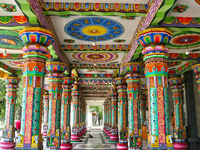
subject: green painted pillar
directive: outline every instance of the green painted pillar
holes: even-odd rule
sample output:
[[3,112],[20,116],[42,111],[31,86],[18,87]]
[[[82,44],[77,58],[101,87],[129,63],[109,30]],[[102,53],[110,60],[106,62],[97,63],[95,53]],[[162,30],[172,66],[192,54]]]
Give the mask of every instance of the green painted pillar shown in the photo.
[[61,107],[62,93],[63,75],[64,71],[67,69],[66,64],[61,62],[58,60],[53,60],[51,61],[47,61],[46,66],[46,68],[48,72],[47,77],[48,75],[49,89],[49,113],[48,130],[46,140],[46,149],[49,150],[51,149],[58,150],[60,149],[61,141],[60,123],[61,121]]
[[15,121],[14,123],[15,117],[15,106],[17,97],[17,93],[18,85],[21,79],[16,75],[8,75],[10,76],[6,78],[5,81],[7,83],[6,87],[7,89],[6,100],[6,104],[5,121],[5,126],[3,130],[1,144],[0,142],[0,146],[2,150],[7,149],[14,149],[15,145],[14,139],[15,137]]

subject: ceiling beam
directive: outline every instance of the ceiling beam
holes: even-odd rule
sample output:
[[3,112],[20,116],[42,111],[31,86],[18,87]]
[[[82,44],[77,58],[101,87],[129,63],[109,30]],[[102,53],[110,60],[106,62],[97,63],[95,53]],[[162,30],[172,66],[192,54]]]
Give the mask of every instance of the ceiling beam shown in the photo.
[[123,62],[120,69],[120,73],[122,73],[123,69],[123,64],[128,62],[130,59],[131,61],[131,59],[139,44],[137,41],[137,34],[141,31],[145,30],[151,23],[155,16],[162,3],[165,0],[154,0],[150,7],[145,19],[143,17],[140,22],[142,22],[142,26],[139,28],[138,29],[135,33],[135,37],[134,35],[135,38],[133,39],[132,46],[127,56]]

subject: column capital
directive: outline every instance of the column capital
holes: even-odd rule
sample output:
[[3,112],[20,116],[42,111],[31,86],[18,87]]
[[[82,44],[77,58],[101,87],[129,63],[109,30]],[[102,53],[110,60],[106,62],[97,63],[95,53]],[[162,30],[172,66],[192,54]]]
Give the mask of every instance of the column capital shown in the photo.
[[192,66],[192,70],[196,73],[200,73],[200,64],[196,64]]
[[52,31],[49,30],[41,27],[26,27],[19,32],[19,36],[23,42],[27,45],[28,44],[34,44],[32,43],[38,44],[45,45],[43,46],[48,47],[54,40],[53,41],[53,36]]
[[75,79],[72,77],[63,77],[63,84],[70,85],[72,85],[74,83]]
[[118,77],[114,79],[117,86],[118,85],[126,85],[126,78],[124,77]]
[[125,63],[123,66],[123,69],[126,74],[134,73],[138,73],[141,72],[141,71],[143,67],[140,62],[127,62],[129,63]]
[[153,45],[165,45],[169,42],[172,37],[172,32],[169,30],[165,28],[148,28],[148,29],[141,31],[138,35],[138,41],[143,47],[147,47]]
[[6,83],[9,84],[20,84],[18,83],[22,80],[17,76],[8,76],[5,80]]
[[184,83],[185,79],[186,78],[177,77],[173,77],[175,78],[171,78],[168,80],[171,85],[182,85]]
[[46,68],[51,75],[54,75],[51,73],[61,73],[59,72],[63,73],[67,68],[67,64],[64,63],[58,60],[53,61],[55,60],[51,61],[47,61],[46,64]]

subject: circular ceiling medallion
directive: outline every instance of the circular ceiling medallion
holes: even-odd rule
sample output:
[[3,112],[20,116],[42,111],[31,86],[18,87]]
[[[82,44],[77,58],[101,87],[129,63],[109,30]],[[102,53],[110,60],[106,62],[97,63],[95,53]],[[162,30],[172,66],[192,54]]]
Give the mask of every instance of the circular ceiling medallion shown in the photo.
[[96,17],[83,17],[85,18],[80,18],[73,20],[65,25],[64,29],[67,34],[72,37],[79,40],[88,41],[105,41],[113,39],[118,37],[124,33],[124,28],[122,24],[114,20],[108,18]]
[[200,0],[195,0],[196,3],[200,5]]
[[72,55],[74,59],[78,60],[79,61],[87,62],[92,63],[103,63],[113,61],[117,59],[118,58],[118,54],[114,53],[94,53],[90,52],[92,53],[75,53]]
[[24,44],[18,36],[19,34],[20,33],[16,31],[6,30],[0,30],[0,48],[12,49],[16,50],[19,49],[21,50],[24,45]]
[[87,26],[82,29],[82,32],[87,35],[91,36],[95,36],[93,35],[98,36],[103,35],[107,33],[107,29],[105,27],[94,25],[90,25],[92,26]]
[[200,35],[195,33],[188,33],[186,34],[181,34],[174,37],[170,40],[170,44],[178,46],[191,46],[195,44],[200,42]]

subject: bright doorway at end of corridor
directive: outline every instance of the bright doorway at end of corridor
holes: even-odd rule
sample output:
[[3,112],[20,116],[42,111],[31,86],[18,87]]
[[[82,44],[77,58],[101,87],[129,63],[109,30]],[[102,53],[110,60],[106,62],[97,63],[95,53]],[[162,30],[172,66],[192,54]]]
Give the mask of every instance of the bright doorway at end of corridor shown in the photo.
[[103,106],[101,105],[90,105],[89,108],[89,112],[88,123],[89,127],[101,128],[103,124]]

